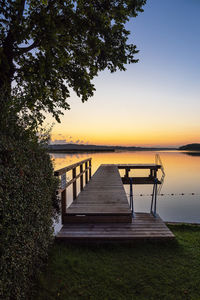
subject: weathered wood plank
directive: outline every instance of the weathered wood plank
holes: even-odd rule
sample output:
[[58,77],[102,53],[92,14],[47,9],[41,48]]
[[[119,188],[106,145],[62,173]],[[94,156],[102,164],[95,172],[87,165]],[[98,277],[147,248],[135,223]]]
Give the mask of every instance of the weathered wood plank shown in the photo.
[[71,215],[65,215],[64,218],[64,224],[71,223],[104,223],[108,222],[113,223],[122,223],[131,222],[131,214],[130,216],[124,215],[111,215],[113,216],[102,214],[104,215],[97,215],[93,214],[95,215],[87,215],[83,216],[79,215],[69,216]]
[[127,169],[125,168],[130,169],[151,169],[156,170],[161,168],[161,165],[155,164],[117,164],[118,168],[121,169]]
[[[150,177],[133,177],[132,179],[132,183],[135,184],[153,184],[155,183],[155,179]],[[130,184],[130,179],[127,177],[122,177],[122,180],[123,184]],[[161,184],[162,183],[158,180],[157,179],[157,184]]]

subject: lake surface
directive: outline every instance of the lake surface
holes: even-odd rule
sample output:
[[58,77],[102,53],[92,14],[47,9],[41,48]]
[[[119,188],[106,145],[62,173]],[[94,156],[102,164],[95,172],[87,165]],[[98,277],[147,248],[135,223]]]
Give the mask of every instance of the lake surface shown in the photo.
[[[87,153],[81,154],[50,154],[54,162],[54,168],[59,169],[66,166],[90,157],[92,158],[92,175],[101,164],[112,164],[151,163],[155,163],[155,154],[158,153],[162,161],[166,175],[164,181],[162,188],[161,193],[158,197],[157,206],[157,211],[158,213],[164,221],[179,222],[187,222],[200,223],[200,156],[195,156],[190,153],[175,151],[138,151],[134,152]],[[134,185],[134,210],[137,212],[149,212],[150,208],[152,188],[152,185]],[[68,206],[72,201],[72,190],[70,185],[67,191],[67,196]],[[149,174],[145,171],[135,171],[131,175],[140,176]],[[125,189],[128,197],[129,191],[129,185],[124,185]],[[158,173],[158,178],[161,178],[161,170]],[[70,173],[68,179],[70,179]]]

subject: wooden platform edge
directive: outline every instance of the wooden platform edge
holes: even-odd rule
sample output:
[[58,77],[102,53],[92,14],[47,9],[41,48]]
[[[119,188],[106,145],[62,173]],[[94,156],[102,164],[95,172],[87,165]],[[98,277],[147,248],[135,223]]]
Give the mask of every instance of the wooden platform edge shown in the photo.
[[176,238],[175,236],[160,217],[154,218],[151,214],[147,213],[137,213],[135,218],[132,219],[132,223],[88,223],[83,224],[77,223],[64,225],[60,231],[55,237],[56,241],[75,242],[85,243],[108,242],[133,242],[141,240],[142,241],[166,241],[173,240]]
[[77,238],[78,239],[73,238],[69,239],[71,238],[66,239],[65,237],[55,237],[55,241],[57,242],[61,242],[69,244],[97,244],[95,243],[104,244],[104,243],[107,244],[116,243],[121,244],[119,243],[128,244],[134,244],[140,242],[157,242],[161,243],[171,242],[175,241],[175,236],[167,237],[153,236],[155,237],[143,237],[145,236],[139,237],[139,236],[135,238],[123,238],[125,239],[119,238],[115,238],[111,239],[103,237],[101,238]]
[[92,214],[84,215],[78,214],[80,215],[74,214],[67,214],[63,217],[64,221],[64,224],[78,223],[80,224],[84,223],[88,223],[90,224],[94,222],[97,223],[116,223],[114,222],[121,223],[131,223],[132,219],[132,218],[131,214],[103,214],[105,215],[97,214]]

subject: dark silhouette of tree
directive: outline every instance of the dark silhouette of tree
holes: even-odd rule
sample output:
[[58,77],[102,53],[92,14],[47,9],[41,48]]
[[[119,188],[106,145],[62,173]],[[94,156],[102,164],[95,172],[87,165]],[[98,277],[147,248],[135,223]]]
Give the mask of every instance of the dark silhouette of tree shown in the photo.
[[194,144],[189,144],[179,147],[179,150],[191,150],[196,151],[194,150],[199,151],[200,149],[200,144],[198,143],[192,143]]
[[125,27],[126,22],[132,17],[136,17],[139,12],[143,12],[142,8],[146,0],[59,0],[0,0],[0,91],[5,93],[1,99],[0,108],[4,107],[8,99],[12,99],[11,106],[24,115],[31,116],[38,123],[42,123],[44,110],[50,112],[58,121],[62,109],[70,109],[66,99],[70,96],[70,87],[79,95],[84,103],[92,95],[95,89],[92,80],[99,72],[107,68],[112,72],[118,70],[125,70],[125,65],[129,63],[135,63],[139,61],[133,57],[138,51],[135,45],[128,43],[129,32]]

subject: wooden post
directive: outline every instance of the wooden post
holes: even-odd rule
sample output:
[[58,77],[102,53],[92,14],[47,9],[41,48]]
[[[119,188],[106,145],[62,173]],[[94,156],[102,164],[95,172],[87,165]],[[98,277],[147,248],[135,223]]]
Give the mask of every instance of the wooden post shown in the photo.
[[[80,177],[80,189],[82,192],[83,188],[83,173]],[[83,164],[81,164],[80,167],[80,173],[84,172],[83,171]]]
[[130,169],[126,168],[125,169],[125,177],[129,177],[129,173]]
[[64,217],[66,213],[66,188],[63,192],[62,190],[61,197],[61,212],[62,224],[64,224]]
[[155,198],[154,202],[155,200],[154,205],[154,217],[158,216],[157,215],[156,213],[157,199],[157,180],[156,178],[155,187]]
[[89,183],[88,182],[88,172],[87,168],[88,166],[88,162],[86,162],[85,165],[85,171],[86,169],[85,174],[85,184]]
[[75,200],[77,195],[76,183],[76,167],[72,169],[72,178],[75,179],[75,181],[73,183],[73,200]]
[[92,171],[91,168],[91,160],[90,158],[89,165],[90,169],[89,170],[89,181],[91,178]]

